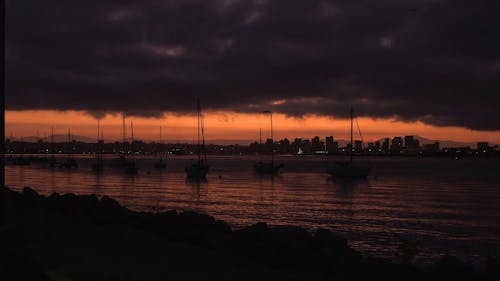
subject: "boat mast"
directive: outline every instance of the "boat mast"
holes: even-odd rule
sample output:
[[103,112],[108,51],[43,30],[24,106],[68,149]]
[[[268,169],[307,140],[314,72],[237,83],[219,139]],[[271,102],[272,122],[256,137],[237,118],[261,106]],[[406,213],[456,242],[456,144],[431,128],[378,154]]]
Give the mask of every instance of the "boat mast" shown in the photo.
[[100,121],[98,118],[98,122],[97,126],[98,124],[97,131],[97,142],[99,142],[100,138]]
[[161,150],[160,152],[162,145],[162,128],[160,125],[159,130],[160,128],[159,143],[157,147],[155,155],[156,154],[158,154],[159,152],[160,156],[160,160],[161,158]]
[[351,106],[350,113],[350,162],[352,165],[353,155],[353,122],[353,109]]
[[54,147],[54,129],[52,125],[51,130],[51,157],[53,162],[54,160],[54,156],[55,158],[54,153],[55,153],[54,150],[55,150]]
[[131,131],[130,147],[130,150],[133,155],[134,151],[134,135],[133,124],[132,119],[130,123]]
[[125,113],[122,113],[122,139],[124,144],[126,140],[126,134],[125,129],[126,131],[125,118]]
[[100,156],[102,162],[103,153],[104,149],[104,136],[103,129],[101,129],[101,140],[100,144],[102,142],[101,146],[100,147]]
[[207,157],[205,149],[204,131],[204,117],[201,111],[201,106],[200,109],[200,114],[201,126],[201,130],[202,142],[201,151],[203,158],[203,166],[207,166]]
[[198,148],[198,164],[201,165],[201,152],[200,135],[200,131],[201,123],[200,116],[201,118],[200,109],[200,102],[198,97],[197,102],[197,118],[198,124],[197,122],[198,127],[197,130],[198,128],[197,134],[198,140],[197,144]]
[[134,142],[134,137],[133,124],[132,119],[130,124],[131,128],[131,142]]
[[97,151],[96,155],[98,160],[100,160],[101,157],[100,152],[101,154],[100,149],[101,151],[100,146],[100,121],[98,118],[97,137]]
[[271,156],[272,158],[271,161],[274,168],[274,146],[273,129],[273,124],[272,113],[273,112],[269,111],[270,115],[270,119],[271,133]]
[[122,115],[122,135],[123,135],[122,139],[123,145],[122,144],[123,154],[126,154],[126,133],[125,116],[125,112],[123,112]]
[[71,145],[71,137],[70,128],[68,128],[68,153],[72,154],[70,153],[72,152]]

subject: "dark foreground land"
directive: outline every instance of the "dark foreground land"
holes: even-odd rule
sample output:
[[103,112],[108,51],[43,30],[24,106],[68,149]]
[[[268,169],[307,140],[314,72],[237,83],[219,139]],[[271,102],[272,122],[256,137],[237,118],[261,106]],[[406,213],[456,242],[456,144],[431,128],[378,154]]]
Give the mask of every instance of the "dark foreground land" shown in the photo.
[[32,189],[26,188],[20,193],[1,187],[0,262],[0,280],[500,280],[500,263],[491,259],[481,271],[452,257],[446,257],[437,263],[426,268],[418,268],[410,264],[392,262],[388,260],[363,257],[347,245],[347,241],[326,230],[319,230],[313,235],[301,228],[289,227],[269,227],[261,223],[233,232],[228,224],[209,216],[191,212],[178,213],[173,211],[154,214],[129,211],[109,197],[62,195],[55,193],[47,197],[39,195]]

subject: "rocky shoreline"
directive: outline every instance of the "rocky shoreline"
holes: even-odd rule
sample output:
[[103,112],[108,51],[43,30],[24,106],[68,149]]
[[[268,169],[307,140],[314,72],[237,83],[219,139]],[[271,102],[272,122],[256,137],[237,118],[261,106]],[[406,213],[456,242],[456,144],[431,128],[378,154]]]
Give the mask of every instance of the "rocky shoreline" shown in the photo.
[[269,227],[263,222],[235,231],[226,223],[204,214],[172,211],[157,213],[134,212],[120,205],[113,199],[106,196],[99,198],[95,195],[53,194],[46,197],[27,187],[20,193],[1,187],[2,209],[0,236],[3,242],[0,247],[0,280],[241,280],[471,280],[500,280],[500,262],[491,258],[480,271],[450,255],[425,268],[419,268],[409,263],[398,263],[385,259],[365,257],[349,247],[346,240],[325,229],[319,229],[312,234],[299,227]]

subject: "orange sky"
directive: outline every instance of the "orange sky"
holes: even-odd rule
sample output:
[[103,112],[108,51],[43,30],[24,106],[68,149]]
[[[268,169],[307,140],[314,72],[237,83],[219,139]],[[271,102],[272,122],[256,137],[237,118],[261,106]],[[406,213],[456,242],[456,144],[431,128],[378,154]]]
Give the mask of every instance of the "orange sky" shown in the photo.
[[[7,138],[11,133],[15,137],[35,136],[39,131],[39,136],[49,135],[53,125],[55,134],[66,134],[69,127],[73,134],[95,137],[97,128],[97,120],[79,111],[50,111],[46,110],[28,111],[16,111],[6,110],[5,115],[5,133]],[[420,122],[408,123],[387,119],[357,118],[365,141],[371,141],[384,137],[411,135],[419,135],[428,139],[441,140],[451,140],[468,142],[487,141],[494,143],[500,143],[500,131],[477,131],[456,127],[439,127],[427,125]],[[230,112],[206,112],[205,116],[206,140],[218,139],[235,140],[259,140],[259,128],[262,128],[263,139],[269,136],[269,116],[265,114],[245,114]],[[275,139],[280,139],[286,137],[292,140],[296,137],[310,138],[317,135],[323,138],[328,135],[332,135],[337,139],[348,139],[349,120],[338,119],[334,120],[327,117],[311,115],[303,118],[293,118],[280,114],[273,114],[275,134]],[[127,117],[127,134],[130,135],[130,121],[133,120],[134,135],[136,139],[149,140],[159,140],[159,127],[162,126],[162,139],[168,141],[196,139],[196,116],[180,116],[167,113],[163,119]],[[122,139],[122,124],[121,115],[107,115],[101,122],[105,139]]]

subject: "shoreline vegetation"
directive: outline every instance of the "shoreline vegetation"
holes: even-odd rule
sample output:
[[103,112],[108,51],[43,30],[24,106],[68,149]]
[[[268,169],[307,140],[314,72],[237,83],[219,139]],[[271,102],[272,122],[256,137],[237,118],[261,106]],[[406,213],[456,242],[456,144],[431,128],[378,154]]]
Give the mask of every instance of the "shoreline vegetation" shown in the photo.
[[183,212],[171,211],[156,213],[138,212],[129,210],[110,197],[99,198],[95,195],[53,194],[49,196],[42,196],[28,186],[18,193],[6,187],[1,187],[0,248],[0,280],[210,280],[439,280],[500,280],[500,261],[491,258],[479,269],[452,256],[445,256],[434,264],[419,268],[404,258],[400,261],[363,256],[348,246],[347,241],[328,230],[319,229],[313,234],[300,227],[269,227],[263,222],[235,231],[225,222],[204,214],[187,211]]

